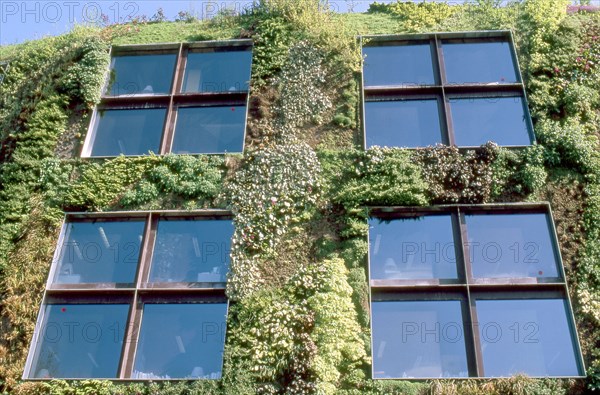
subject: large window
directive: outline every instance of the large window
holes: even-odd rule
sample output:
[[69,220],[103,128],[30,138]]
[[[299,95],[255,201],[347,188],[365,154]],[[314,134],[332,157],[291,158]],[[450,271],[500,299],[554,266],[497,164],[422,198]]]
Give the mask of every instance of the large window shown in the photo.
[[517,374],[524,374],[535,377],[581,377],[584,372],[564,275],[549,206],[542,204],[509,204],[505,205],[445,206],[431,208],[372,208],[369,224],[369,277],[371,293],[373,378],[418,378],[505,377]]
[[230,40],[222,42],[206,42],[154,45],[138,45],[113,47],[111,68],[101,102],[94,113],[82,152],[82,157],[112,157],[120,155],[136,155],[177,153],[182,154],[217,154],[243,151],[252,56],[252,40]]
[[363,74],[365,147],[382,146],[415,148],[443,144],[456,145],[462,147],[476,147],[491,141],[503,146],[517,147],[531,145],[534,141],[532,126],[510,32],[482,32],[478,33],[451,33],[363,37]]
[[53,262],[24,374],[27,379],[73,378],[139,379],[216,379],[221,377],[222,360],[228,303],[224,293],[233,227],[229,212],[216,210],[201,212],[160,212],[119,214],[113,213],[67,215]]

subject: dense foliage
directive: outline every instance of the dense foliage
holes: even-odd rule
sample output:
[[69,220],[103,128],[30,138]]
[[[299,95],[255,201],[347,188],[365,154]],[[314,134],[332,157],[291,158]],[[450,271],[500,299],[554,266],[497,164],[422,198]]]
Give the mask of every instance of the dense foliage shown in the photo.
[[[600,15],[583,13],[566,15],[566,0],[527,0],[500,7],[492,0],[456,6],[437,2],[372,4],[367,14],[337,15],[328,10],[326,2],[317,0],[264,0],[242,15],[224,11],[209,22],[182,12],[178,22],[166,22],[159,16],[99,29],[78,29],[68,34],[0,50],[0,57],[11,56],[11,66],[0,92],[0,392],[19,394],[314,394],[565,394],[600,388],[600,176],[599,115]],[[365,206],[545,200],[552,202],[588,372],[587,381],[533,380],[521,376],[503,380],[411,382],[370,380],[370,337],[368,292],[366,276],[367,231]],[[235,229],[227,291],[231,301],[222,380],[179,383],[115,384],[104,381],[21,383],[20,379],[63,211],[228,207],[234,212]],[[512,28],[514,32],[539,145],[515,152],[489,144],[467,152],[440,146],[412,151],[383,148],[359,150],[355,143],[360,140],[358,76],[360,54],[354,34]],[[78,160],[78,148],[89,121],[87,115],[99,97],[110,44],[159,42],[249,37],[255,40],[250,123],[257,132],[243,156],[154,156],[100,160]]]

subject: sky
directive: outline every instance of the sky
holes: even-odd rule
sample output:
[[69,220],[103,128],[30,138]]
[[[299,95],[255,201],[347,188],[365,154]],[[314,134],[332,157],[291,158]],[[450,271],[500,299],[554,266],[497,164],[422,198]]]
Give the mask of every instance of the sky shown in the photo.
[[[92,1],[78,0],[0,0],[0,45],[8,45],[39,38],[49,35],[57,35],[70,30],[74,24],[100,23],[104,14],[111,23],[120,22],[126,22],[132,18],[144,16],[152,17],[160,7],[169,20],[173,20],[179,11],[188,11],[200,18],[205,19],[214,16],[219,9],[226,7],[242,10],[252,5],[253,0],[197,0],[193,1],[167,0],[98,0]],[[329,0],[332,9],[339,12],[365,12],[372,0]],[[465,0],[449,0],[448,3],[461,3]],[[389,3],[396,0],[377,0],[381,3]],[[600,3],[600,0],[592,0],[593,4]],[[430,1],[443,1],[441,0],[426,0]]]

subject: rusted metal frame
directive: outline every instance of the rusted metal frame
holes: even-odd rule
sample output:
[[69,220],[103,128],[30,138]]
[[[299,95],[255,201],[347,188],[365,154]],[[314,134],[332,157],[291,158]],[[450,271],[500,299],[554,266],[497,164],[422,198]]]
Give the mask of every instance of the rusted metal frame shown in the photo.
[[455,99],[465,97],[469,98],[472,97],[476,98],[480,97],[484,98],[503,97],[522,97],[522,93],[523,85],[519,83],[515,84],[514,83],[508,84],[453,84],[445,83],[444,88],[445,94],[451,99]]
[[189,211],[183,210],[151,210],[129,211],[86,212],[70,212],[66,213],[66,221],[80,220],[92,222],[93,221],[117,221],[121,222],[138,220],[141,218],[146,218],[148,214],[155,214],[162,218],[187,218],[228,219],[233,219],[231,211],[223,209],[202,209]]
[[549,202],[518,202],[516,203],[499,203],[477,204],[448,204],[425,207],[421,206],[368,206],[369,216],[380,218],[392,218],[412,217],[430,214],[449,212],[459,207],[463,213],[496,213],[500,212],[511,213],[525,213],[529,212],[540,213],[546,213],[549,209]]

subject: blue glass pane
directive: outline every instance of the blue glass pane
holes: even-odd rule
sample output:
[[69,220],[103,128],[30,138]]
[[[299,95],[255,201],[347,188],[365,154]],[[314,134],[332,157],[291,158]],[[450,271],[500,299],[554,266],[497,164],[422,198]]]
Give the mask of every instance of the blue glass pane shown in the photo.
[[34,337],[36,344],[35,352],[29,377],[34,378],[117,378],[123,340],[129,308],[128,304],[83,304],[79,305],[69,304],[54,304],[45,306],[43,324]]
[[413,100],[366,102],[365,107],[366,147],[378,146],[399,147],[424,147],[437,144],[442,142],[438,103],[436,99],[429,100]]
[[372,302],[373,354],[373,378],[423,378],[468,377],[468,372],[461,306],[460,301],[404,301],[400,302]]
[[508,42],[487,42],[455,43],[443,42],[442,46],[446,71],[446,79],[449,84],[476,83],[514,83],[519,82],[515,69],[511,52],[510,46]]
[[135,360],[134,371],[132,377],[140,379],[153,379],[198,378],[217,379],[221,377],[227,309],[227,304],[145,304],[143,314],[141,330]]
[[431,53],[431,49],[429,44],[418,44],[414,45],[382,46],[363,47],[363,54],[365,57],[363,69],[364,86],[378,86],[389,85],[400,86],[423,85],[431,85],[435,84],[434,74]]
[[490,98],[450,99],[450,104],[457,146],[479,146],[491,140],[501,146],[522,145],[530,145],[531,141],[529,135],[527,117],[521,97],[498,97]]
[[193,221],[179,220],[161,221],[159,223],[154,249],[150,278],[150,282],[225,282],[229,264],[233,225],[231,220],[197,220]]
[[576,376],[580,375],[570,327],[568,322],[565,301],[561,299],[539,299],[535,300],[477,300],[476,305],[483,356],[485,377],[500,377],[521,374],[532,376]]
[[371,279],[457,279],[456,261],[451,216],[446,214],[437,216],[424,216],[416,218],[404,218],[385,221],[375,218],[369,220],[370,270]]
[[230,52],[190,53],[188,56],[182,90],[184,92],[224,92],[247,91],[249,88],[249,84],[251,69],[252,53],[249,51],[228,51]]
[[169,94],[171,91],[171,87],[176,60],[176,54],[163,54],[161,55],[148,55],[118,56],[113,58],[113,66],[111,70],[110,83],[107,91],[112,95],[159,94]]
[[65,236],[60,252],[53,283],[64,284],[89,283],[133,283],[135,279],[141,242],[145,221],[134,221],[118,222],[74,222],[66,224]]
[[473,273],[474,277],[487,278],[546,277],[560,277],[555,252],[554,245],[546,214],[509,214],[467,215],[466,219],[469,247]]
[[246,106],[230,106],[226,107],[199,107],[179,108],[177,115],[177,121],[172,150],[173,153],[182,154],[207,154],[212,153],[239,152],[243,151],[246,111]]
[[92,143],[91,156],[145,155],[151,152],[158,153],[167,109],[128,109],[126,110],[106,110],[97,112],[96,129]]

